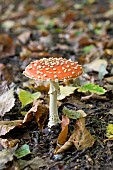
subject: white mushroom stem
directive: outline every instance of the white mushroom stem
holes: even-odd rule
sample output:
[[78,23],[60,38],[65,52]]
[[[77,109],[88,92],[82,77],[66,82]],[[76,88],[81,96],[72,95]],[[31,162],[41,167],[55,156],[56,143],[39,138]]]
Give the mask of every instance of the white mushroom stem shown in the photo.
[[57,104],[57,93],[59,93],[60,89],[59,91],[59,87],[58,82],[52,81],[50,81],[50,88],[49,92],[50,96],[50,101],[49,114],[49,118],[48,127],[52,127],[53,125],[57,125],[56,124],[61,122],[59,118]]

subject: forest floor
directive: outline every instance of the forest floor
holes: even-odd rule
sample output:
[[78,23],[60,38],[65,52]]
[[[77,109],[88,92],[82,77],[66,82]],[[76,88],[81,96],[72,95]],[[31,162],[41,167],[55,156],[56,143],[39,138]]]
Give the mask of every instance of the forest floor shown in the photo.
[[[0,2],[0,77],[0,160],[0,169],[14,170],[36,170],[40,169],[51,170],[106,170],[113,170],[113,0],[106,1],[96,0],[60,0],[25,0],[21,1],[15,0],[7,0],[7,3],[2,0]],[[62,128],[60,124],[53,126],[50,130],[48,127],[48,114],[44,113],[48,111],[49,101],[49,97],[48,93],[49,87],[47,83],[37,83],[37,88],[34,80],[30,80],[23,75],[26,66],[32,61],[52,57],[60,58],[61,57],[75,61],[77,61],[83,66],[84,74],[78,79],[65,82],[60,82],[60,86],[62,85],[67,88],[70,94],[65,94],[58,102],[58,110],[61,119],[64,105],[69,110],[81,110],[86,114],[85,121],[85,126],[94,140],[91,145],[87,146],[89,142],[82,134],[84,146],[80,149],[73,145],[62,152],[58,154],[54,154],[57,144],[57,140]],[[22,109],[19,94],[21,89],[30,92],[31,94],[38,91],[41,95],[37,100],[37,111],[28,111],[32,108],[35,101],[27,104]],[[83,86],[90,83],[94,85],[99,85],[105,92],[101,95],[95,92],[91,93],[91,91],[87,92],[77,90],[77,87]],[[74,129],[74,125],[78,120],[69,117],[69,121],[67,139],[68,140]],[[72,93],[69,91],[68,87],[75,87]],[[42,117],[38,116],[39,111]],[[27,118],[24,117],[26,113]]]

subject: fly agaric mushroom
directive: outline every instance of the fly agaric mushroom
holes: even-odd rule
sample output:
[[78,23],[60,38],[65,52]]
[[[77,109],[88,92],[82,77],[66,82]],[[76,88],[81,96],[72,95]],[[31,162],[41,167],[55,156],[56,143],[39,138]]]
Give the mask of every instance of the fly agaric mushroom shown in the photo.
[[25,68],[24,75],[30,78],[41,81],[49,81],[50,83],[50,88],[49,92],[50,96],[49,119],[49,121],[48,126],[50,127],[58,123],[60,123],[60,120],[58,115],[57,102],[57,93],[59,92],[59,88],[58,81],[64,81],[69,79],[76,78],[82,74],[83,72],[81,65],[78,64],[78,62],[74,62],[69,59],[70,60],[68,60],[64,58],[42,58],[44,59],[37,60],[32,62]]

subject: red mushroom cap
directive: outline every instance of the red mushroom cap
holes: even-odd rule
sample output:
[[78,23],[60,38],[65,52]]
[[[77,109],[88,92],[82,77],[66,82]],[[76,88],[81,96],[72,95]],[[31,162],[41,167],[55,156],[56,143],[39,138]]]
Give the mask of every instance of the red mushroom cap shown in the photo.
[[44,81],[51,80],[56,81],[65,80],[69,79],[76,78],[82,74],[83,72],[81,65],[78,64],[78,62],[74,62],[70,60],[68,60],[64,58],[42,58],[44,59],[37,60],[30,63],[26,68],[24,72],[24,75],[28,77],[36,80],[40,80]]

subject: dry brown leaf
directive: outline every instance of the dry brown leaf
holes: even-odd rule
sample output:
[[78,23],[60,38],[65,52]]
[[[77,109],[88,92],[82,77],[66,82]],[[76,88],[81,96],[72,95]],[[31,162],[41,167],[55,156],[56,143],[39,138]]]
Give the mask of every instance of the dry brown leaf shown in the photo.
[[77,149],[78,150],[82,150],[86,148],[91,147],[94,143],[95,141],[93,135],[92,137],[90,133],[85,127],[85,118],[81,118],[77,120],[75,126],[75,130],[73,134],[72,134],[67,142],[65,142],[65,144],[60,147],[57,147],[55,151],[55,154],[58,154],[63,152],[67,150],[74,144]]
[[86,34],[82,34],[77,38],[76,47],[77,48],[84,47],[88,45],[94,44],[95,42]]
[[11,40],[11,36],[10,38],[7,34],[0,34],[0,47],[1,45],[0,52],[0,58],[7,57],[11,56],[15,54],[15,48],[12,38]]
[[16,127],[22,127],[22,120],[16,120],[14,121],[0,121],[0,136],[5,135],[11,130],[15,128]]
[[[27,42],[30,39],[31,31],[27,31],[22,33],[22,34],[19,35],[17,38],[18,41],[20,41],[18,42],[21,45],[21,43],[26,44]],[[19,42],[20,42],[20,43]]]
[[37,41],[30,41],[29,45],[28,46],[29,49],[33,52],[40,52],[44,51],[45,46],[44,48],[43,44],[42,44]]
[[61,122],[62,130],[59,135],[58,138],[58,143],[61,145],[65,143],[67,138],[68,131],[69,119],[67,116],[62,115],[62,121]]
[[85,118],[81,118],[78,120],[77,121],[75,125],[75,131],[71,136],[69,139],[69,141],[73,143],[77,149],[78,150],[84,150],[82,149],[90,147],[94,144],[94,140],[95,142],[93,135],[92,137],[90,133],[85,127]]
[[105,55],[108,55],[113,56],[113,50],[111,49],[105,49]]
[[55,149],[54,154],[58,153],[56,152],[61,148],[61,144],[62,146],[66,141],[68,133],[68,132],[69,118],[66,116],[62,115],[62,121],[61,122],[62,130],[59,135],[58,138],[57,143],[58,141],[57,147]]
[[32,108],[28,111],[24,118],[23,123],[27,123],[27,122],[31,121],[31,120],[33,116],[34,113],[37,122],[40,129],[41,130],[42,130],[46,119],[49,112],[49,111],[48,107],[42,104],[42,101],[38,101],[40,100],[36,101],[35,101]]
[[4,72],[4,70],[6,66],[2,63],[0,63],[0,76],[2,76]]
[[48,113],[49,115],[49,111],[48,107],[42,104],[39,104],[37,108],[37,110],[35,114],[35,117],[38,124],[39,129],[42,130],[45,122],[47,118]]
[[59,154],[64,152],[73,146],[73,143],[72,142],[68,140],[69,141],[65,142],[65,144],[60,147],[57,147],[54,153],[55,154]]
[[109,83],[113,83],[113,76],[112,76],[105,78],[105,80]]

